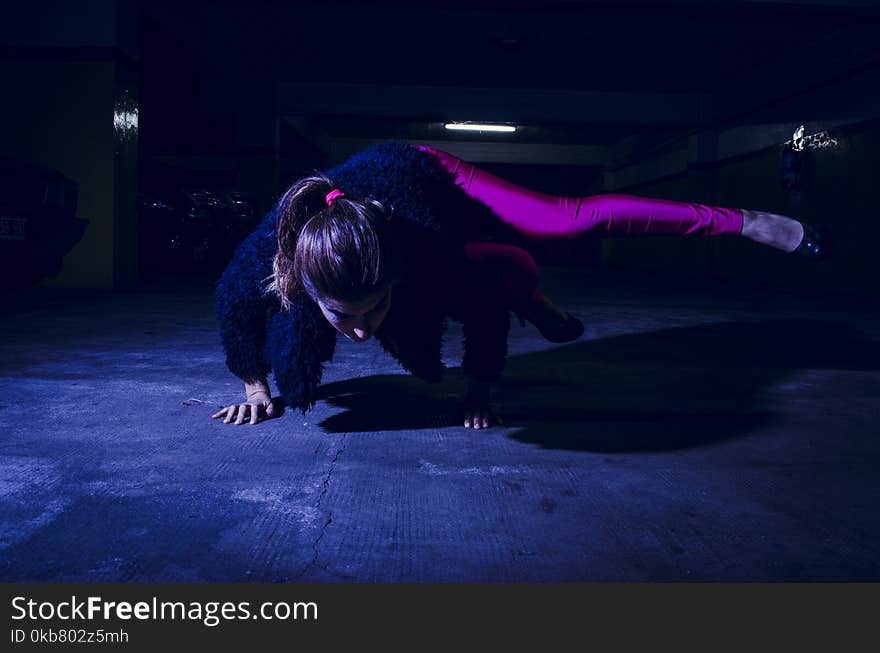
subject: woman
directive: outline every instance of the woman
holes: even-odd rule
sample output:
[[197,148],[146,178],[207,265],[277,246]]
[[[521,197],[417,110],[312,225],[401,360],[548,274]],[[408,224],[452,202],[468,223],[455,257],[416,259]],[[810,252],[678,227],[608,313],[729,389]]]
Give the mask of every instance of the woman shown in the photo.
[[257,423],[276,414],[267,377],[271,370],[284,402],[305,412],[315,404],[324,363],[333,357],[337,331],[356,343],[374,337],[409,372],[431,382],[442,377],[441,344],[446,318],[462,321],[465,344],[462,368],[468,380],[463,421],[465,428],[488,428],[494,419],[488,407],[492,383],[499,379],[504,363],[510,310],[536,325],[544,337],[556,343],[579,338],[584,325],[540,295],[535,261],[520,247],[486,240],[503,238],[505,228],[532,239],[577,237],[581,234],[743,236],[788,252],[814,257],[825,255],[825,246],[814,229],[778,214],[612,194],[567,199],[543,194],[510,183],[453,156],[429,147],[390,142],[370,147],[325,173],[307,177],[295,183],[239,248],[217,284],[217,310],[228,369],[244,380],[246,400],[223,408],[212,416],[233,424]]

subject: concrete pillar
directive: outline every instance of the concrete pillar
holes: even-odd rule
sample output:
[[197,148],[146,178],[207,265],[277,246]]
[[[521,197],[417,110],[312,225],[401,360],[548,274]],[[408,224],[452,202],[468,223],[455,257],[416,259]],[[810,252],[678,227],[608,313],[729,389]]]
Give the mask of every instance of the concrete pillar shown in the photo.
[[122,288],[136,282],[137,260],[136,221],[138,111],[138,26],[137,5],[134,0],[86,0],[75,3],[56,1],[32,3],[7,3],[0,11],[0,83],[7,92],[0,106],[0,155],[56,169],[78,184],[78,216],[90,222],[81,240],[65,258],[60,276],[42,282],[52,286],[95,288]]

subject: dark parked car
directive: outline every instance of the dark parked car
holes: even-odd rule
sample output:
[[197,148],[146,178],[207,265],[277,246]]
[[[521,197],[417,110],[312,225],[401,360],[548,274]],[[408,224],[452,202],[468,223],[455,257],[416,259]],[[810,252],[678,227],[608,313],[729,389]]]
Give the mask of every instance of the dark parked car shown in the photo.
[[253,229],[258,221],[252,196],[236,191],[217,191],[205,189],[184,189],[169,194],[166,200],[143,192],[138,198],[138,228],[140,247],[139,253],[141,279],[148,279],[177,274],[219,274],[228,262],[236,245]]
[[77,184],[55,170],[13,160],[0,159],[0,289],[8,290],[30,287],[45,278],[57,276],[61,269],[63,256],[69,252],[84,234],[88,221],[76,217],[77,203]]

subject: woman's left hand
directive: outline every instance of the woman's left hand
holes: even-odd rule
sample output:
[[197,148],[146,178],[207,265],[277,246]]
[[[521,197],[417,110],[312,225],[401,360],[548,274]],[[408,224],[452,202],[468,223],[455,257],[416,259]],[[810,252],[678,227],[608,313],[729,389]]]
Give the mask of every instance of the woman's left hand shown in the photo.
[[469,379],[464,401],[464,428],[485,429],[495,424],[502,424],[501,420],[494,412],[490,406],[491,388],[491,383]]

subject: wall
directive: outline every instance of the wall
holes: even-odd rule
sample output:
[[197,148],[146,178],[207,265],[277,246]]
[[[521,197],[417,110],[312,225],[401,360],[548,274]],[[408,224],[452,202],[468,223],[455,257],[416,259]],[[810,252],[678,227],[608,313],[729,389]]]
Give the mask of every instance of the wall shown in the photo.
[[604,239],[601,260],[606,265],[650,270],[666,269],[690,276],[702,275],[752,280],[778,288],[799,291],[816,290],[877,297],[880,293],[873,268],[875,257],[875,242],[880,230],[872,200],[879,167],[880,130],[874,121],[838,131],[836,147],[810,151],[804,189],[798,196],[780,186],[781,145],[729,159],[707,168],[692,168],[683,173],[661,180],[623,189],[636,195],[761,210],[783,214],[815,224],[824,224],[831,228],[834,238],[834,255],[830,261],[805,261],[750,241],[733,238],[696,238]]

